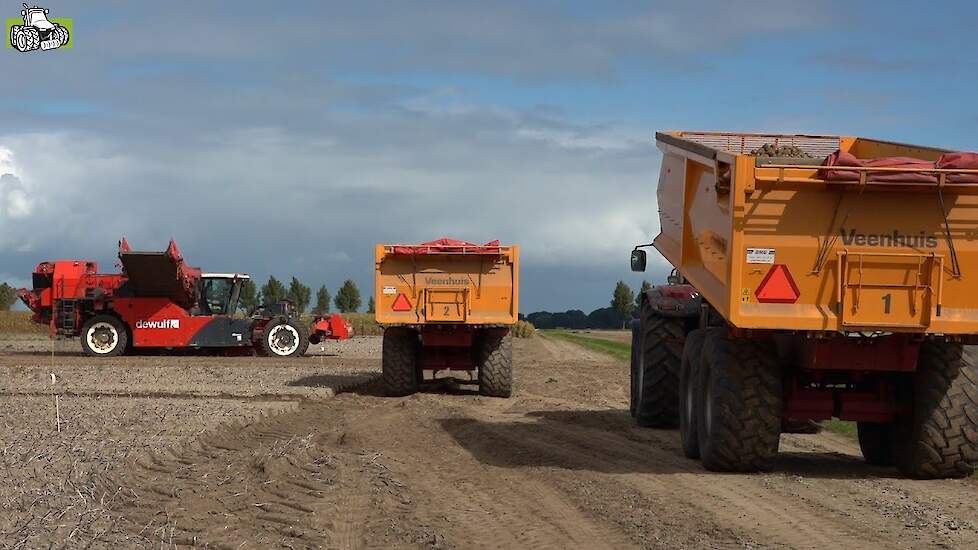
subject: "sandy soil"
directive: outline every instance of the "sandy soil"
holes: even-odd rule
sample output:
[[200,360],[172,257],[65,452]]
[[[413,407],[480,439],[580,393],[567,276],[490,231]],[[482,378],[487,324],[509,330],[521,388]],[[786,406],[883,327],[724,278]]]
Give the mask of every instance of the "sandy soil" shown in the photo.
[[[516,342],[516,390],[513,399],[489,399],[464,391],[437,391],[404,398],[380,398],[370,380],[379,370],[377,338],[334,349],[331,355],[282,362],[251,358],[139,357],[97,362],[75,355],[41,355],[0,347],[0,547],[399,548],[978,548],[978,502],[974,480],[914,481],[897,478],[895,471],[863,465],[853,440],[832,434],[784,436],[776,471],[752,475],[716,475],[681,457],[677,432],[635,428],[626,412],[627,365],[565,342],[538,337]],[[54,398],[57,392],[62,424],[58,434]]]

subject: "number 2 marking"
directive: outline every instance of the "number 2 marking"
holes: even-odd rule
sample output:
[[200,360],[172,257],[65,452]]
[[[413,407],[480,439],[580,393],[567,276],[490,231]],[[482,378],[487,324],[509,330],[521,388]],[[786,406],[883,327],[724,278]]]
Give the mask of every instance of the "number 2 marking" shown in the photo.
[[883,295],[881,299],[883,300],[884,304],[884,314],[891,314],[891,307],[892,297],[890,293]]
[[450,313],[450,306],[446,305],[445,307],[444,305],[444,311],[443,315],[447,317]]

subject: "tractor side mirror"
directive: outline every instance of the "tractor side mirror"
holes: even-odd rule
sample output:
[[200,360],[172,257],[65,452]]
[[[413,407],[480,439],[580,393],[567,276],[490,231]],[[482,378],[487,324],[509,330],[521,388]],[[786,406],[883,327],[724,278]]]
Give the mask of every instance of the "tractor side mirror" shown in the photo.
[[632,272],[643,272],[646,270],[647,260],[646,251],[639,249],[633,249],[631,253],[630,263]]

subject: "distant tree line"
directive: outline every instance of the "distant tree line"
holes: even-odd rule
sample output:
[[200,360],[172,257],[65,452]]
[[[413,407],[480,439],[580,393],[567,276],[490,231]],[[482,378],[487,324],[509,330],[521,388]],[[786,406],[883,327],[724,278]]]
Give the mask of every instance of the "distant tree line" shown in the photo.
[[6,283],[2,283],[0,286],[0,311],[9,311],[13,305],[17,300],[17,288],[13,287]]
[[595,309],[589,313],[576,309],[559,312],[540,311],[526,315],[525,319],[530,322],[537,328],[598,329],[618,329],[625,328],[641,302],[641,293],[652,287],[648,281],[643,281],[641,291],[637,294],[623,281],[618,281],[613,291],[609,307]]
[[[324,315],[331,312],[331,303],[341,313],[357,312],[362,304],[361,293],[353,280],[346,280],[333,298],[325,285],[321,285],[315,293],[315,301],[313,305],[311,288],[293,276],[287,287],[274,276],[270,276],[267,282],[259,288],[252,280],[246,280],[242,287],[239,300],[240,308],[245,311],[249,311],[262,304],[271,304],[284,300],[292,302],[300,313],[306,313],[312,305],[311,312],[316,315]],[[371,296],[368,302],[368,313],[373,313],[374,300]]]

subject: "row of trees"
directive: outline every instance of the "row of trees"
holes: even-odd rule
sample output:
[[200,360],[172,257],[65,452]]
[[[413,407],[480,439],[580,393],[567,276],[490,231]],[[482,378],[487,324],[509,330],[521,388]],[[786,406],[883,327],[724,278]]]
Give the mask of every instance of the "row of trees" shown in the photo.
[[537,328],[601,329],[609,329],[624,328],[641,302],[641,294],[652,286],[648,281],[643,281],[638,295],[623,281],[618,281],[614,289],[610,307],[596,309],[588,314],[576,309],[562,312],[555,312],[541,311],[528,314],[525,318]]
[[[267,282],[259,288],[253,281],[248,280],[243,284],[239,300],[240,307],[248,312],[259,304],[274,303],[284,299],[292,302],[300,313],[307,312],[312,301],[312,294],[311,287],[303,283],[294,276],[287,287],[274,276],[270,276]],[[358,311],[362,304],[360,291],[354,281],[348,279],[343,284],[332,299],[333,304],[339,312],[346,313]],[[315,303],[311,312],[317,315],[323,315],[331,312],[331,296],[326,286],[322,284],[316,292]],[[374,313],[374,298],[370,297],[367,306],[368,313]]]

